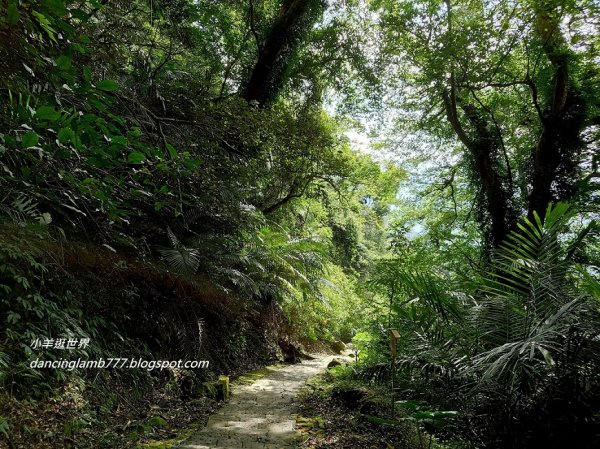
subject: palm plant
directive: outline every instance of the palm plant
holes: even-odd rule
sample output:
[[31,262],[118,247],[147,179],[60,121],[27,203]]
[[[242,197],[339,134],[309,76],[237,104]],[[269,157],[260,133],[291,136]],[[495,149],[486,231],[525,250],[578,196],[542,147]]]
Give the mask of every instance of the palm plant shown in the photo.
[[538,440],[549,434],[548,440],[563,441],[556,436],[559,428],[566,435],[578,429],[579,438],[593,439],[593,403],[600,403],[600,311],[600,285],[591,271],[575,264],[572,257],[577,247],[584,244],[584,239],[576,235],[571,243],[568,224],[575,213],[566,203],[547,208],[543,221],[535,213],[532,220],[525,219],[496,252],[494,259],[484,274],[479,276],[473,290],[461,293],[452,288],[452,278],[431,271],[396,269],[393,286],[401,291],[394,309],[397,324],[404,337],[399,362],[405,374],[401,381],[439,405],[457,404],[468,421],[467,430],[494,447],[531,447],[526,439],[535,434]]
[[422,271],[400,273],[400,278],[407,300],[397,308],[397,315],[401,329],[406,333],[406,348],[403,355],[399,360],[399,365],[411,378],[428,385],[427,396],[436,395],[436,385],[442,390],[448,389],[450,384],[454,383],[458,374],[458,367],[464,354],[465,338],[465,318],[469,307],[472,303],[471,297],[454,290],[449,278],[438,273]]
[[[534,435],[539,445],[543,437],[554,445],[567,430],[571,432],[583,423],[586,428],[593,423],[591,404],[598,399],[600,356],[600,319],[597,306],[598,294],[593,277],[569,259],[574,249],[566,243],[567,222],[573,217],[573,211],[566,203],[548,207],[543,222],[536,213],[532,220],[525,219],[497,251],[494,261],[481,287],[479,304],[472,310],[473,337],[477,342],[477,350],[463,373],[476,381],[472,395],[489,408],[481,416],[488,416],[483,433],[488,435],[494,431],[506,447],[530,447],[526,440]],[[580,430],[582,440],[596,431]],[[582,245],[581,239],[575,239],[575,245]],[[564,428],[557,424],[565,421]],[[538,431],[531,430],[538,425]]]
[[[397,362],[398,373],[402,378],[400,383],[410,384],[418,390],[426,383],[426,395],[436,395],[432,383],[437,381],[444,388],[449,380],[456,375],[457,369],[456,361],[463,345],[464,323],[468,307],[472,302],[470,297],[454,290],[452,280],[446,275],[424,267],[419,269],[403,267],[398,259],[381,260],[376,266],[375,272],[367,283],[370,288],[379,293],[387,296],[390,303],[390,315],[389,319],[402,335]],[[378,367],[363,367],[363,375],[368,378],[389,378],[378,373],[382,368],[389,367],[389,363],[380,363]],[[387,333],[383,332],[382,337],[387,339]]]
[[290,236],[283,228],[274,229],[265,225],[250,232],[234,236],[204,235],[194,243],[194,248],[184,246],[169,228],[167,231],[172,247],[159,250],[162,256],[172,270],[185,275],[192,276],[198,272],[205,273],[226,290],[233,287],[255,295],[269,295],[273,297],[281,297],[287,294],[310,294],[319,297],[319,284],[324,262],[325,246],[317,236],[298,238]]
[[170,228],[167,228],[167,233],[171,246],[170,248],[161,248],[159,251],[162,257],[174,271],[183,274],[195,274],[200,265],[200,254],[198,250],[193,248],[189,248],[182,244],[180,241]]
[[277,297],[284,291],[291,293],[311,294],[319,297],[319,285],[325,257],[325,246],[320,241],[318,236],[311,236],[300,238],[291,236],[283,229],[276,229],[266,226],[258,230],[253,239],[248,242],[243,250],[249,274],[260,282],[264,289]]
[[567,204],[559,204],[555,207],[549,206],[543,223],[535,213],[533,221],[526,219],[497,252],[494,264],[482,287],[483,300],[475,310],[474,319],[483,351],[475,358],[472,368],[481,372],[482,381],[502,381],[521,389],[529,385],[545,371],[554,369],[557,360],[570,356],[567,352],[573,348],[566,342],[575,331],[580,338],[593,339],[598,333],[596,315],[590,308],[590,295],[576,287],[574,276],[577,272],[574,265],[566,256],[569,252],[561,237],[572,212]]

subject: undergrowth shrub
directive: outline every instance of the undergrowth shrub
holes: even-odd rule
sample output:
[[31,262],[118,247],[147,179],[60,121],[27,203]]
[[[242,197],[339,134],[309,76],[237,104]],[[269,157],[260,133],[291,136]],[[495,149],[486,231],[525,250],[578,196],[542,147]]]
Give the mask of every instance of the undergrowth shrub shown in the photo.
[[[64,267],[57,266],[61,251],[54,252],[50,258],[46,248],[50,241],[52,246],[57,243],[50,235],[47,229],[40,228],[32,230],[13,228],[3,229],[0,241],[0,287],[3,291],[0,301],[0,320],[4,325],[0,334],[0,339],[3,343],[3,362],[0,366],[0,378],[3,388],[15,395],[32,395],[38,397],[45,395],[58,385],[67,382],[70,378],[83,376],[81,370],[33,369],[29,365],[35,360],[57,360],[63,358],[75,359],[79,358],[92,360],[106,355],[107,335],[118,335],[115,324],[99,316],[85,316],[95,298],[77,290],[77,285],[65,277]],[[35,348],[36,343],[43,343],[44,339],[89,339],[88,347],[65,350],[49,348]]]
[[[564,447],[576,438],[583,449],[595,447],[600,440],[600,423],[596,411],[600,400],[599,347],[598,281],[594,278],[595,267],[577,265],[571,257],[582,244],[582,238],[567,234],[569,220],[576,214],[567,204],[560,204],[548,208],[544,219],[524,220],[496,253],[491,265],[483,273],[475,273],[471,282],[472,289],[462,291],[454,288],[468,283],[457,283],[448,272],[422,272],[400,267],[397,271],[402,294],[393,304],[393,326],[400,331],[399,354],[394,372],[398,398],[422,401],[445,410],[458,410],[460,421],[454,432],[482,447],[507,448]],[[389,382],[391,370],[387,333],[372,328],[355,335],[355,344],[361,348],[363,363],[357,366],[360,377],[374,382]],[[588,224],[594,229],[595,221]]]
[[360,316],[363,300],[356,294],[356,281],[353,276],[345,273],[341,267],[332,263],[328,263],[324,270],[325,274],[319,282],[320,286],[317,294],[313,296],[299,295],[293,296],[284,302],[283,307],[293,333],[306,343],[313,344],[317,342],[332,342],[338,340],[350,342],[357,328],[361,325]]

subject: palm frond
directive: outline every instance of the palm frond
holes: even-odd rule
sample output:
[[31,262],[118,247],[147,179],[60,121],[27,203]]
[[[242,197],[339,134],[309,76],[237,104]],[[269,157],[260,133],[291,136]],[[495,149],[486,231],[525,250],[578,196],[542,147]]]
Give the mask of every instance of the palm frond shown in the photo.
[[579,327],[588,311],[588,296],[580,294],[569,279],[571,264],[560,238],[567,222],[573,215],[568,205],[560,203],[554,207],[549,206],[543,222],[536,213],[533,220],[525,220],[497,252],[495,261],[482,287],[483,299],[472,315],[474,327],[478,330],[482,348],[466,371],[480,376],[482,386],[494,382],[499,385],[518,387],[532,386],[537,379],[549,379],[545,374],[551,370],[555,360],[564,358],[571,349],[565,342],[573,329]]
[[173,271],[183,274],[188,274],[188,275],[196,273],[200,264],[200,254],[198,250],[185,247],[179,240],[169,227],[166,233],[173,248],[164,248],[159,250],[161,255]]

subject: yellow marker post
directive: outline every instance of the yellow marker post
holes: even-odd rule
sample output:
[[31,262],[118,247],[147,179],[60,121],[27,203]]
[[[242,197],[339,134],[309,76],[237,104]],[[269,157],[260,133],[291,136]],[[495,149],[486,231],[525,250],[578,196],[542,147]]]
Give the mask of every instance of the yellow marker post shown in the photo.
[[395,368],[395,364],[397,352],[397,344],[400,337],[399,332],[395,329],[389,329],[388,332],[390,340],[391,362],[391,411],[393,416],[395,412],[395,395],[394,388]]

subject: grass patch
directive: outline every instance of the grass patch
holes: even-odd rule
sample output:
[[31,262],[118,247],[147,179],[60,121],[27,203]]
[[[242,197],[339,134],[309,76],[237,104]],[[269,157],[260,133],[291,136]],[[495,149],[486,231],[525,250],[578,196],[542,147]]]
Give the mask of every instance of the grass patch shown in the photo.
[[153,440],[146,442],[140,443],[139,442],[135,449],[169,449],[183,442],[189,438],[195,433],[205,427],[206,423],[206,419],[201,419],[192,423],[188,426],[180,430],[175,437],[163,440]]
[[426,432],[421,423],[414,419],[409,410],[398,409],[392,414],[388,387],[384,385],[367,385],[355,377],[352,367],[341,367],[310,378],[300,395],[301,410],[297,419],[298,430],[307,437],[307,447],[316,447],[324,449],[392,448],[397,449],[453,449],[466,447],[460,442],[441,442],[431,434]]
[[241,385],[247,385],[252,384],[258,380],[265,377],[270,374],[283,368],[288,366],[282,363],[279,363],[262,368],[250,371],[240,376],[232,382],[232,386]]

